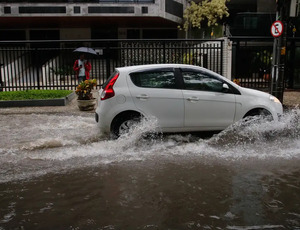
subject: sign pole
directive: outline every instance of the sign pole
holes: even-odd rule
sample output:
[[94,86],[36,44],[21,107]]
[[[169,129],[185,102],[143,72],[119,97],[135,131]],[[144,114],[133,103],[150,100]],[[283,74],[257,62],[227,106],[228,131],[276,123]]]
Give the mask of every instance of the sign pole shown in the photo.
[[[274,38],[273,51],[272,70],[271,87],[271,94],[278,98],[281,102],[283,102],[284,80],[284,73],[285,53],[286,49],[283,45],[283,36],[286,36],[285,30],[286,28],[281,21],[277,20],[272,24],[271,29],[271,34],[272,34]],[[282,5],[277,11],[276,15],[276,19],[278,19],[282,17]]]
[[[278,36],[274,37],[274,38],[273,45],[272,65],[271,78],[271,87],[270,92],[273,96],[274,94],[274,85],[276,81],[278,75],[277,68],[278,65],[277,60],[277,54],[278,40]],[[274,22],[271,27],[271,34],[274,36],[274,35],[272,34],[277,32],[277,30],[274,30],[275,24],[274,26]],[[278,10],[276,13],[276,19],[277,19],[279,15],[278,14]],[[276,87],[275,88],[276,90]]]

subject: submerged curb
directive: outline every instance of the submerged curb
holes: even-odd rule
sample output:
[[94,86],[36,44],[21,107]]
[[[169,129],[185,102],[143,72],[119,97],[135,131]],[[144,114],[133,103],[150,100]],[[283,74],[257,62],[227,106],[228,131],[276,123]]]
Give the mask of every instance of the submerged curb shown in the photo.
[[19,107],[27,107],[46,106],[64,106],[66,105],[75,98],[75,92],[74,92],[63,98],[53,99],[46,99],[28,100],[23,100],[5,101],[0,101],[0,108]]

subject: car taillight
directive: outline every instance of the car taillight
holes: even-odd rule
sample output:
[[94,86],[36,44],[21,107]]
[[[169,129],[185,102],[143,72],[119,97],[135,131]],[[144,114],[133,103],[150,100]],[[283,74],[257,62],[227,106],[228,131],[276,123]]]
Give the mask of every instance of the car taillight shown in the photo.
[[101,100],[105,100],[110,98],[114,96],[115,94],[114,89],[113,91],[113,87],[116,81],[119,76],[119,73],[117,73],[109,82],[105,87],[102,92],[101,95]]

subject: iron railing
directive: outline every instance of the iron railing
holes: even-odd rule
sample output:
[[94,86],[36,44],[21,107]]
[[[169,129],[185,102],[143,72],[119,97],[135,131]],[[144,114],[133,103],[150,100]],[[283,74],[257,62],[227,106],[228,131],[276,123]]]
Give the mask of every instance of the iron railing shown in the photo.
[[191,64],[205,67],[218,73],[223,75],[223,40],[179,40],[174,40],[79,40],[65,41],[4,41],[0,42],[0,79],[1,89],[5,91],[23,90],[30,89],[74,89],[78,83],[72,68],[74,62],[78,56],[72,51],[81,46],[88,46],[93,48],[98,52],[99,56],[90,56],[90,60],[92,65],[91,77],[97,79],[98,86],[102,85],[114,70],[117,67],[146,64],[169,63],[176,63]]
[[252,88],[260,89],[265,91],[269,91],[271,84],[272,57],[273,49],[273,37],[230,37],[231,41],[233,41],[233,51],[232,58],[233,56],[232,65],[232,79],[239,79],[241,86]]
[[[270,37],[251,37],[248,36],[244,37],[232,37],[229,39],[233,42],[232,55],[232,79],[239,79],[241,85],[245,87],[254,88],[266,91],[270,91],[272,78],[272,66],[273,46],[274,38]],[[284,67],[284,85],[288,88],[300,88],[300,49],[300,38],[294,38],[288,37],[287,39],[285,60]]]

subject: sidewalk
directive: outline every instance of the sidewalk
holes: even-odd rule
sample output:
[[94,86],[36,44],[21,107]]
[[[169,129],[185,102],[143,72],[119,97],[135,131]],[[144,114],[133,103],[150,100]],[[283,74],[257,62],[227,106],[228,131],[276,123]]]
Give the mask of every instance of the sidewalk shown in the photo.
[[[39,114],[62,114],[87,116],[91,116],[95,112],[93,111],[80,111],[78,107],[77,106],[77,97],[75,97],[68,105],[64,106],[56,106],[34,107],[22,107],[4,108],[0,108],[0,115],[19,114],[30,114],[34,113]],[[300,106],[300,91],[297,91],[287,90],[284,94],[283,104],[285,108],[290,109],[290,108],[294,108],[298,106]],[[93,93],[94,97],[98,97],[98,92]]]
[[290,108],[294,108],[300,106],[300,91],[298,90],[286,90],[284,93],[283,104],[285,107]]

